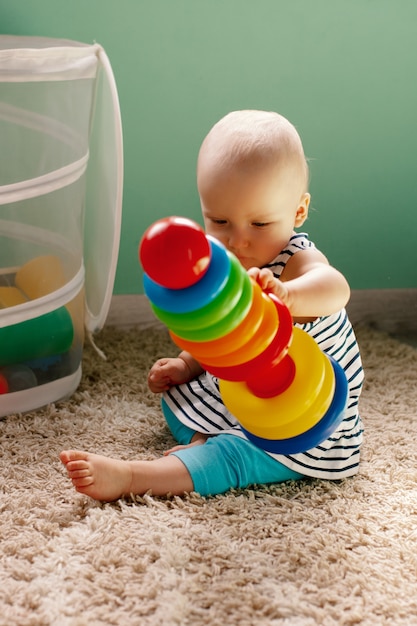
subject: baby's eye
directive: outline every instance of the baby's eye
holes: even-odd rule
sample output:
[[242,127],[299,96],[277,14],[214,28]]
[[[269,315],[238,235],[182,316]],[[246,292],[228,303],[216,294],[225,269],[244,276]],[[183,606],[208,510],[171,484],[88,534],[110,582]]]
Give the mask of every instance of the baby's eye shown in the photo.
[[211,220],[214,224],[219,225],[223,225],[227,223],[227,221],[222,219],[213,219]]
[[264,222],[253,222],[253,226],[260,228],[262,228],[268,226],[268,223]]

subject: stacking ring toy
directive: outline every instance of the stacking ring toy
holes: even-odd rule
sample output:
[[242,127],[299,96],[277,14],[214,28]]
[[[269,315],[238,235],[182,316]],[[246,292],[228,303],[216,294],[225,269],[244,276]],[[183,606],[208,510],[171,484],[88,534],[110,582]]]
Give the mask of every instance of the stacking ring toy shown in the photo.
[[198,224],[185,218],[169,217],[155,222],[144,234],[139,249],[139,257],[144,270],[144,289],[155,314],[168,328],[173,341],[182,349],[187,351],[212,375],[218,377],[221,396],[226,407],[236,417],[248,439],[266,451],[279,454],[295,454],[315,447],[328,438],[342,421],[348,399],[348,385],[343,368],[333,359],[325,354],[310,335],[293,325],[291,314],[286,306],[272,294],[264,292],[248,275],[235,256],[213,237],[207,236]]

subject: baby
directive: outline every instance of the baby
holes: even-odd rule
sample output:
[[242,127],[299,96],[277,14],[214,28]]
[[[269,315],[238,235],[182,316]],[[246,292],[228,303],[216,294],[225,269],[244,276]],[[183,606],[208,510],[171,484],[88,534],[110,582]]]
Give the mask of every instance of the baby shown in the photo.
[[348,403],[343,420],[329,438],[316,447],[300,453],[285,455],[265,452],[246,439],[237,420],[226,408],[221,398],[217,379],[206,372],[190,354],[183,351],[175,358],[160,358],[149,371],[148,382],[150,391],[162,394],[162,409],[167,423],[178,444],[158,459],[125,461],[76,450],[63,451],[60,457],[76,490],[95,499],[110,501],[125,495],[143,494],[149,490],[155,495],[180,495],[194,490],[204,496],[224,493],[230,489],[311,477],[327,479],[339,479],[354,475],[358,470],[363,431],[358,406],[363,380],[361,358],[353,330],[344,308],[350,296],[348,283],[342,274],[334,268],[303,232],[294,231],[303,226],[309,212],[308,168],[301,140],[294,126],[279,113],[249,110],[232,112],[216,123],[202,143],[197,163],[197,182],[206,233],[215,237],[238,258],[242,265],[264,290],[269,290],[288,306],[295,324],[313,337],[322,350],[337,360],[346,373],[349,389]]

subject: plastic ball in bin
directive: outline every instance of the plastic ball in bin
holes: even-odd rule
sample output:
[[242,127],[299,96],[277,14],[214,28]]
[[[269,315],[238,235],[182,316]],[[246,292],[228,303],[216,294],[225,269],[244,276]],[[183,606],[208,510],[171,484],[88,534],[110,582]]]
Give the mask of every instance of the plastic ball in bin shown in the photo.
[[9,365],[0,369],[0,394],[16,392],[35,387],[38,385],[37,379],[32,369],[23,364],[18,364],[14,365]]
[[0,395],[8,393],[9,389],[9,387],[8,382],[5,376],[0,372]]

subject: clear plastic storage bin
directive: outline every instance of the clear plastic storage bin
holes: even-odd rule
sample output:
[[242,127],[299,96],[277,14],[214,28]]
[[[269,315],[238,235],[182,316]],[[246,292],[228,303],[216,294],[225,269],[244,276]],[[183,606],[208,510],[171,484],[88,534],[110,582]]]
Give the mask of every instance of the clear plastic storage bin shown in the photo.
[[109,307],[114,281],[120,235],[123,175],[121,119],[116,87],[109,60],[101,46],[44,38],[0,36],[0,402],[0,416],[34,409],[70,395],[79,385],[85,333],[94,333],[103,326]]

